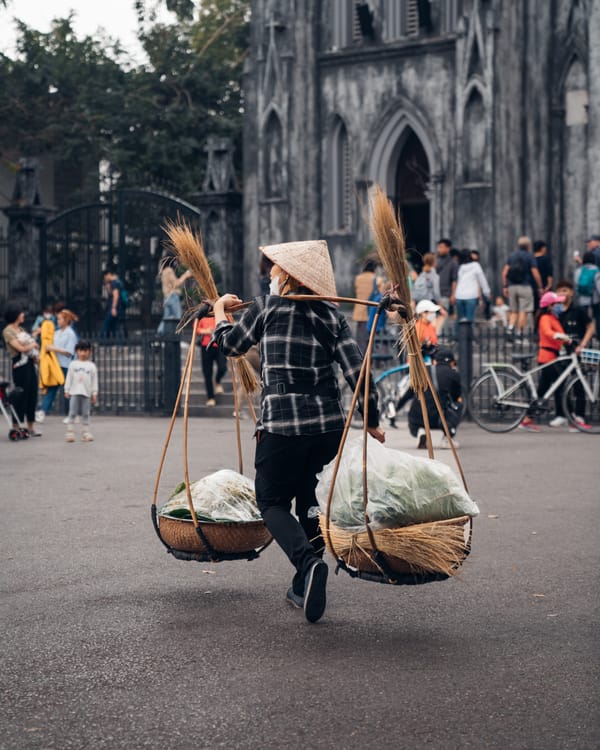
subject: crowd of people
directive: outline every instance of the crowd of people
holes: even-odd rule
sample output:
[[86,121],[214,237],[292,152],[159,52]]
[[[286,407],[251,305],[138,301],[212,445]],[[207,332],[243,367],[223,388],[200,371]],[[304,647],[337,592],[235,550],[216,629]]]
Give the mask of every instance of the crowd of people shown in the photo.
[[[65,437],[68,442],[74,442],[74,425],[79,422],[83,427],[82,440],[87,443],[94,439],[90,429],[90,408],[96,403],[98,395],[98,378],[96,366],[92,360],[92,347],[90,341],[80,340],[76,327],[78,316],[61,302],[47,304],[34,321],[30,333],[24,328],[25,312],[24,307],[9,304],[5,310],[5,324],[3,338],[12,366],[15,422],[11,429],[21,429],[18,423],[26,423],[27,437],[40,437],[39,427],[53,410],[58,396],[62,393],[64,406],[63,423],[68,426]],[[126,317],[129,300],[124,285],[114,268],[110,267],[103,274],[104,315],[99,333],[100,340],[107,344],[126,337]],[[181,297],[183,285],[192,276],[189,270],[178,276],[173,263],[164,262],[159,273],[162,295],[162,315],[156,333],[162,337],[172,337],[177,331],[183,312]],[[222,379],[226,370],[226,361],[215,346],[206,347],[214,326],[214,318],[202,320],[200,325],[212,327],[210,331],[199,328],[198,344],[201,351],[203,372],[205,376],[208,406],[216,406],[215,395],[223,394]],[[216,365],[216,381],[212,371]]]
[[[78,316],[61,301],[46,306],[34,321],[30,335],[24,327],[25,311],[22,305],[9,304],[5,310],[5,324],[3,338],[12,367],[12,377],[15,390],[13,417],[21,423],[27,422],[27,437],[38,437],[42,434],[38,427],[53,410],[57,397],[62,392],[64,399],[64,423],[66,427],[66,442],[75,442],[74,424],[79,423],[82,427],[81,439],[85,442],[93,441],[90,425],[90,411],[98,396],[98,378],[96,364],[91,360],[92,348],[90,341],[81,339],[76,329]],[[105,339],[123,336],[125,315],[128,299],[125,289],[115,270],[109,267],[103,274],[104,294],[106,302],[105,313],[99,337]],[[20,425],[15,421],[12,426],[16,430]]]
[[[40,437],[41,433],[35,424],[41,424],[52,411],[56,398],[60,391],[64,393],[65,415],[63,422],[67,425],[66,442],[74,442],[74,426],[77,420],[82,426],[82,440],[89,443],[94,439],[90,429],[90,405],[96,402],[98,391],[98,381],[96,365],[91,360],[91,342],[79,338],[74,326],[79,318],[62,303],[46,306],[41,315],[35,321],[30,335],[24,327],[25,312],[22,306],[9,304],[5,311],[5,326],[3,330],[3,338],[12,366],[13,385],[18,396],[13,402],[15,418],[21,423],[26,422],[27,437]],[[13,422],[12,429],[18,429],[20,424]],[[40,407],[36,412],[39,394],[41,398]]]
[[[524,235],[518,239],[515,250],[508,254],[496,284],[491,283],[477,250],[455,248],[449,238],[439,239],[436,253],[409,253],[409,279],[416,317],[416,330],[425,354],[433,358],[440,341],[447,342],[457,337],[459,323],[473,323],[477,316],[489,322],[490,327],[505,331],[506,338],[516,346],[534,342],[528,333],[531,320],[539,341],[537,364],[546,364],[556,359],[562,346],[569,343],[578,351],[589,346],[594,335],[600,328],[600,234],[588,237],[586,252],[574,254],[575,271],[572,278],[555,279],[553,264],[547,243],[541,240],[534,242]],[[24,312],[9,305],[6,311],[5,343],[13,364],[14,380],[21,392],[19,414],[33,437],[40,434],[37,428],[52,410],[57,396],[64,388],[70,364],[89,354],[87,349],[77,350],[76,315],[61,303],[43,310],[34,323],[31,336],[23,328]],[[211,317],[198,322],[198,344],[201,351],[208,406],[216,406],[215,396],[223,393],[222,380],[226,370],[224,357],[211,339],[215,320]],[[106,307],[100,334],[102,339],[124,336],[128,300],[124,285],[113,268],[104,273]],[[168,337],[175,333],[182,316],[181,294],[184,283],[191,275],[189,271],[178,276],[173,265],[165,264],[160,273],[164,311],[156,334]],[[378,301],[388,285],[377,257],[367,257],[355,280],[355,297]],[[374,316],[374,308],[356,304],[352,313],[358,347],[365,351]],[[540,392],[561,374],[561,362],[542,370]],[[260,271],[261,293],[269,293],[270,265],[264,255]],[[556,427],[567,424],[560,403],[560,388],[555,395],[556,413],[549,425]],[[528,415],[520,426],[530,431],[540,431],[532,415]],[[392,321],[381,315],[379,323],[383,333]],[[446,350],[444,360],[456,367],[454,354],[450,359]],[[71,405],[66,398],[65,423],[69,422],[68,412]],[[502,290],[492,300],[492,286]],[[38,383],[42,391],[38,407]],[[96,396],[90,389],[89,399]]]
[[[502,291],[492,299],[492,285],[482,265],[479,251],[474,249],[456,249],[449,238],[439,239],[436,254],[408,252],[411,293],[416,319],[416,331],[425,356],[434,357],[442,332],[446,339],[458,338],[458,324],[475,322],[478,311],[491,328],[504,330],[507,340],[518,346],[538,341],[537,363],[541,365],[554,362],[564,345],[571,346],[578,352],[589,346],[594,334],[600,330],[600,235],[591,235],[587,240],[587,248],[583,256],[574,253],[575,270],[572,279],[555,279],[553,264],[547,243],[542,240],[533,242],[526,236],[519,237],[515,249],[508,254],[496,286]],[[382,269],[378,267],[376,258],[368,257],[355,280],[355,297],[362,299],[377,299],[385,290],[387,283]],[[355,322],[357,340],[363,351],[372,327],[365,306],[355,305],[352,317]],[[562,372],[563,361],[541,370],[539,392],[543,394]],[[561,408],[561,389],[555,393],[556,414],[549,422],[552,427],[566,426],[567,420]],[[541,429],[529,413],[520,425],[522,429],[536,432]],[[444,360],[455,363],[453,352],[444,351]],[[586,426],[583,411],[575,416],[581,426]],[[528,334],[533,321],[534,337]]]

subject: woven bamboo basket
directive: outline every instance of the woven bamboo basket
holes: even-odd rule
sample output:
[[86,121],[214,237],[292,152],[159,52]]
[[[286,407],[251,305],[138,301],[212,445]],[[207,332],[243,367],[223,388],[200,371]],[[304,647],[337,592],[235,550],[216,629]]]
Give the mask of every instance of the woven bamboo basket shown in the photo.
[[[249,553],[264,546],[270,542],[271,536],[263,521],[258,520],[244,523],[211,523],[203,522],[199,525],[208,542],[216,553],[235,554]],[[209,552],[195,530],[195,526],[191,520],[170,518],[158,515],[160,535],[167,544],[174,549],[185,552]]]
[[[472,519],[466,516],[445,520],[377,530],[371,528],[368,515],[367,436],[370,373],[375,335],[379,316],[389,310],[396,310],[402,331],[399,344],[407,349],[411,386],[421,406],[429,459],[434,458],[430,424],[425,399],[426,390],[430,390],[464,486],[467,491],[466,479],[438,397],[426,367],[417,334],[411,300],[403,229],[385,193],[376,185],[371,207],[371,227],[377,250],[390,282],[390,288],[378,304],[363,362],[355,389],[332,473],[325,511],[320,517],[320,525],[327,548],[350,576],[387,584],[415,584],[446,579],[454,575],[470,552]],[[331,510],[335,484],[352,418],[361,390],[363,395],[363,419],[362,494],[365,528],[360,531],[339,528],[331,522]]]
[[[457,518],[394,528],[374,530],[373,534],[378,550],[384,554],[387,564],[391,570],[397,573],[419,575],[433,573],[453,575],[469,553],[471,520],[469,516],[462,516]],[[382,572],[372,557],[374,550],[366,531],[354,531],[341,528],[329,522],[329,536],[326,532],[325,516],[321,515],[320,521],[327,547],[334,557],[340,558],[351,568],[364,573],[377,574]]]
[[[194,514],[192,497],[190,491],[188,456],[188,425],[190,386],[192,379],[194,355],[196,347],[197,327],[194,323],[188,353],[156,477],[151,508],[155,532],[167,550],[178,559],[216,562],[223,560],[255,559],[273,539],[262,520],[246,522],[201,522],[194,516],[194,520],[174,518],[160,515],[157,508],[160,480],[167,452],[177,417],[182,396],[185,390],[183,422],[183,451],[184,477],[190,514]],[[205,268],[199,280],[200,287],[210,286],[214,297],[218,294],[200,242],[192,238],[192,251],[198,254],[196,260]],[[235,367],[231,366],[231,374],[233,386],[239,473],[243,475],[240,423],[240,407],[238,400]],[[208,305],[202,305],[195,311],[198,320],[208,313]],[[251,414],[255,417],[251,401],[247,398]],[[250,391],[244,386],[247,397]]]

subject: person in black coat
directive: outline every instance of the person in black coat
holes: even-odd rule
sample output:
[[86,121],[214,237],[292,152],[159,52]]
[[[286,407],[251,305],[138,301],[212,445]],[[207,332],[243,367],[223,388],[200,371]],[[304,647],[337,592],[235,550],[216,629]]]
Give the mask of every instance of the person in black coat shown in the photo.
[[[433,365],[430,369],[431,378],[438,395],[451,436],[454,437],[463,412],[462,403],[462,396],[460,376],[456,368],[456,363],[454,355],[450,349],[440,348],[434,355]],[[426,438],[424,432],[418,433],[424,429],[423,417],[419,400],[415,396],[410,406],[408,416],[408,422],[409,430],[414,437],[419,436],[418,448],[426,448]],[[425,394],[425,400],[429,422],[431,429],[444,429],[431,392],[428,388]],[[447,447],[445,435],[442,441],[442,447]],[[456,441],[454,446],[458,447]]]

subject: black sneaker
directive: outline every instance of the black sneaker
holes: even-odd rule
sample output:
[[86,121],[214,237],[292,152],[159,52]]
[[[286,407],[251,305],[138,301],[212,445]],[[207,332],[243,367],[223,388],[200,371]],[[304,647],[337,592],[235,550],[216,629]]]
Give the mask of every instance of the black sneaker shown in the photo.
[[426,436],[427,435],[424,434],[420,435],[417,447],[419,449],[427,449],[427,441]]
[[306,619],[310,622],[316,622],[321,618],[325,610],[326,604],[326,587],[328,572],[328,566],[321,560],[317,560],[311,566],[306,576],[304,603],[304,610]]
[[294,587],[290,587],[286,594],[286,601],[291,604],[294,608],[302,609],[304,605],[304,597],[301,596],[294,593],[293,588]]

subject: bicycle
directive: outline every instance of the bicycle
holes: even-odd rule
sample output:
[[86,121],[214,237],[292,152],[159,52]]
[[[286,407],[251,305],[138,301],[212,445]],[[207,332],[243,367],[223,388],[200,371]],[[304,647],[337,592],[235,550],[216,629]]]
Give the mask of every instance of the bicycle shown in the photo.
[[[582,349],[579,356],[574,352],[560,356],[551,362],[536,366],[523,372],[515,364],[491,362],[486,364],[486,369],[473,383],[468,396],[468,406],[470,415],[479,426],[490,432],[507,432],[516,428],[528,413],[541,413],[548,409],[547,401],[565,383],[562,399],[564,413],[570,425],[581,432],[600,433],[600,350]],[[565,368],[544,394],[538,394],[534,376],[545,368],[561,362],[565,363]],[[513,362],[526,362],[533,357],[533,353],[513,354]]]
[[[378,392],[379,412],[382,417],[386,418],[390,426],[395,426],[395,421],[397,414],[397,405],[407,394],[410,389],[410,377],[408,364],[400,363],[381,372],[373,378]],[[353,397],[353,389],[346,383],[342,388],[342,403],[347,414]],[[357,408],[352,417],[351,426],[355,428],[363,427],[362,416]],[[429,365],[431,361],[431,357],[425,357],[425,363]],[[391,354],[384,359],[393,358]]]

